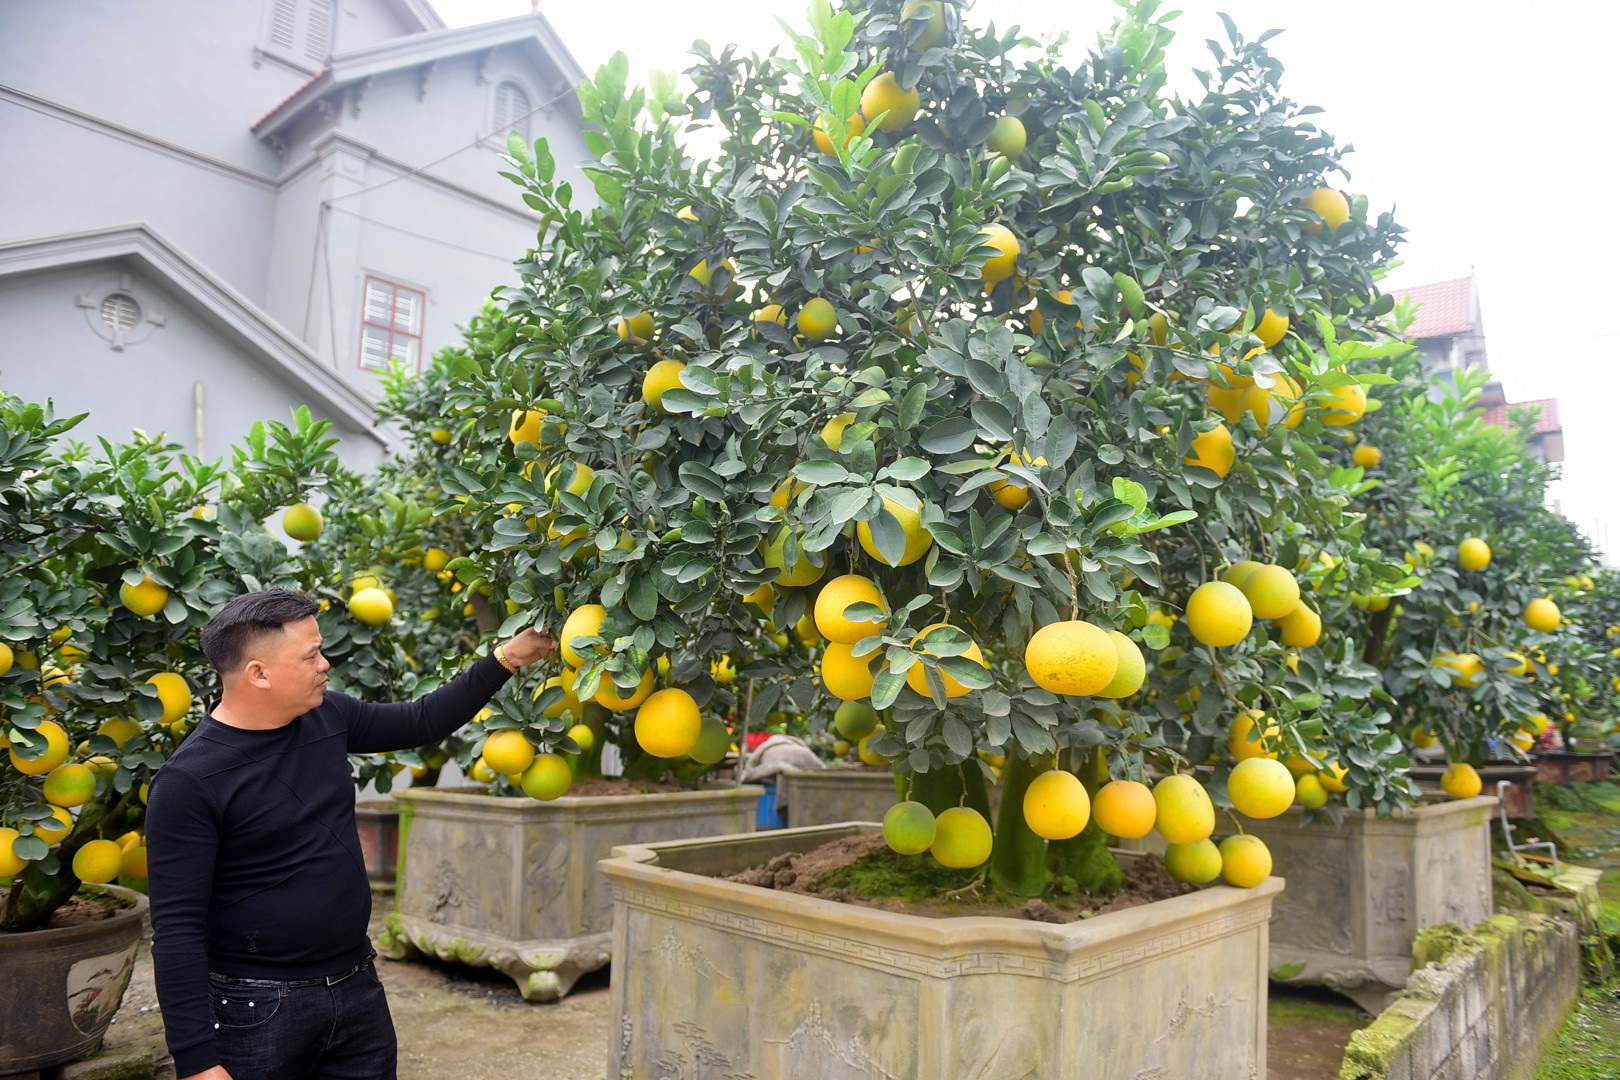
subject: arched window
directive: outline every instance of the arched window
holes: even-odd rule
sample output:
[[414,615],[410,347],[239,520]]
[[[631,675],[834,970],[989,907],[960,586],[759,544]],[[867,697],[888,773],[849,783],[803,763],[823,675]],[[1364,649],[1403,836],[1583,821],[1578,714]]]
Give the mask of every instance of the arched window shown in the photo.
[[495,87],[492,130],[491,134],[500,145],[504,146],[507,134],[516,130],[527,142],[529,135],[529,115],[533,108],[529,95],[521,85],[511,80],[503,80]]

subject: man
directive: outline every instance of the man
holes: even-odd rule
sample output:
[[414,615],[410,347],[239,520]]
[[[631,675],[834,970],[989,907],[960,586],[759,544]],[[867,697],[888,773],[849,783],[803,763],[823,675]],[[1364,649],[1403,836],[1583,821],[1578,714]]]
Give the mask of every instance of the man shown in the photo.
[[222,697],[151,782],[146,820],[157,993],[180,1080],[292,1080],[299,1077],[394,1078],[398,1046],[367,931],[372,900],[358,840],[348,754],[400,750],[435,743],[469,722],[517,669],[551,654],[556,645],[543,631],[525,630],[447,684],[414,703],[372,704],[329,690],[314,600],[298,591],[270,590],[234,598],[202,631],[202,648],[223,683]]

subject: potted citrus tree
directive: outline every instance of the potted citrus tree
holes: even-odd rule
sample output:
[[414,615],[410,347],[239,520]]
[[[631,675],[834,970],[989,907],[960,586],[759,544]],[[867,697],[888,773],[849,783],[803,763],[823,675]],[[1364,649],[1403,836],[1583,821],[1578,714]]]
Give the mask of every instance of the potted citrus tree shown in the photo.
[[[1185,102],[1166,91],[1168,25],[1133,5],[1078,69],[966,26],[952,3],[816,5],[789,58],[770,63],[702,48],[687,98],[632,89],[622,56],[581,89],[597,206],[583,210],[542,144],[510,143],[511,173],[546,229],[502,299],[505,346],[457,364],[436,400],[481,441],[465,448],[444,489],[494,536],[456,572],[501,586],[557,624],[576,699],[650,689],[632,724],[638,745],[664,762],[690,752],[711,714],[735,707],[710,667],[756,631],[766,588],[778,628],[810,614],[825,644],[809,655],[742,656],[741,676],[795,693],[810,670],[829,699],[864,702],[887,718],[866,749],[893,763],[902,796],[883,823],[625,846],[607,865],[616,893],[614,1010],[637,1019],[613,1045],[613,1073],[701,1060],[747,1071],[844,1066],[1038,1076],[1082,1067],[1065,1015],[1086,1016],[1085,1066],[1103,1076],[1261,1070],[1267,918],[1279,885],[1244,821],[1281,814],[1301,785],[1278,760],[1221,752],[1240,711],[1262,739],[1304,760],[1316,792],[1388,811],[1411,796],[1377,678],[1310,589],[1330,576],[1343,594],[1408,574],[1360,539],[1359,477],[1330,460],[1338,432],[1357,424],[1384,383],[1373,272],[1392,253],[1400,229],[1328,185],[1337,151],[1282,94],[1273,58],[1233,28],[1203,97]],[[863,843],[909,882],[958,871],[941,901],[964,917],[936,920],[722,879],[801,885],[782,863],[828,841]],[[1153,860],[1111,852],[1108,838],[1163,834],[1178,889],[1223,878],[1226,884],[1064,926],[1000,916],[1101,904]],[[692,118],[720,126],[721,157],[692,162],[677,131]],[[524,741],[566,758],[568,714],[523,725]],[[992,1003],[1018,1021],[988,1040],[968,1021]],[[994,754],[1005,760],[994,824],[986,791]],[[661,701],[689,702],[677,730]],[[1234,814],[1215,844],[1217,803]],[[489,447],[510,416],[511,447]]]

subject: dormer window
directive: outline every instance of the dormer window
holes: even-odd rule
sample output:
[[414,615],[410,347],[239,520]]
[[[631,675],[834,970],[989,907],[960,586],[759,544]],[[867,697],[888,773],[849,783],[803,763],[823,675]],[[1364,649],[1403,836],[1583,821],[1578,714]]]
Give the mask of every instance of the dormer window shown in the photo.
[[494,90],[491,136],[500,147],[505,148],[507,135],[515,130],[525,142],[529,141],[529,117],[534,108],[527,90],[515,81],[507,79],[498,83]]
[[265,24],[259,49],[260,53],[303,71],[311,73],[325,66],[331,51],[334,16],[334,0],[265,0]]

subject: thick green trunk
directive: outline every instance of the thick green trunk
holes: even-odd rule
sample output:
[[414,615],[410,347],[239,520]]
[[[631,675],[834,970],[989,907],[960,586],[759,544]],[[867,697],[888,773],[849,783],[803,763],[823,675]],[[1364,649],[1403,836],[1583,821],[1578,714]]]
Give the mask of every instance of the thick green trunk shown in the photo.
[[[72,873],[71,862],[78,850],[91,840],[114,835],[125,829],[137,792],[133,789],[121,796],[109,790],[82,808],[71,833],[54,853],[59,868],[55,874],[44,873],[39,862],[32,862],[14,879],[0,917],[0,933],[21,932],[43,928],[54,913],[78,891],[81,883]],[[102,800],[115,797],[117,802],[111,805]]]
[[1039,896],[1052,879],[1045,861],[1046,841],[1029,828],[1023,813],[1025,793],[1031,782],[1045,770],[1034,763],[1010,754],[1001,777],[1002,791],[990,863],[990,883],[995,892],[1020,896]]
[[[1107,846],[1106,838],[1094,820],[1090,820],[1080,835],[1068,840],[1049,842],[1047,852],[1047,864],[1052,874],[1058,877],[1071,879],[1080,890],[1093,896],[1111,896],[1125,885],[1125,878],[1116,859]],[[1109,779],[1105,758],[1100,748],[1093,750],[1078,773],[1089,795],[1093,796]]]

